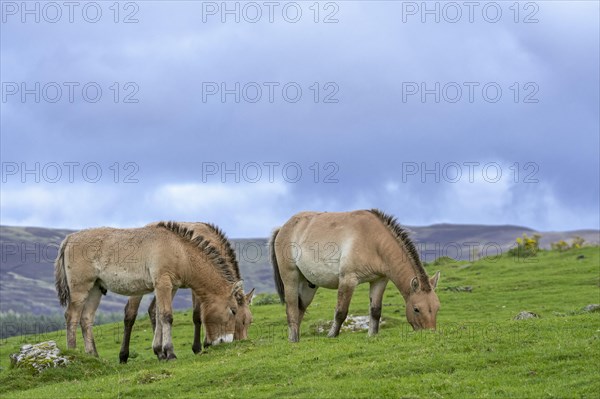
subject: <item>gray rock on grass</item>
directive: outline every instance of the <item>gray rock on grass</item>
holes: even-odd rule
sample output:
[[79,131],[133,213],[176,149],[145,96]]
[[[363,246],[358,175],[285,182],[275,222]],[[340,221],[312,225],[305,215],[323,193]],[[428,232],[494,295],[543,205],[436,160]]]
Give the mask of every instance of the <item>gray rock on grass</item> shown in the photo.
[[583,308],[583,311],[588,312],[600,312],[600,304],[589,304]]
[[19,353],[11,354],[10,357],[12,367],[24,368],[28,368],[34,371],[40,372],[47,368],[52,367],[66,366],[69,362],[68,357],[60,356],[61,352],[54,341],[48,341],[35,344],[26,344],[22,346]]
[[516,315],[513,319],[516,320],[523,320],[535,318],[539,318],[540,316],[535,313],[527,311],[521,311],[520,313]]

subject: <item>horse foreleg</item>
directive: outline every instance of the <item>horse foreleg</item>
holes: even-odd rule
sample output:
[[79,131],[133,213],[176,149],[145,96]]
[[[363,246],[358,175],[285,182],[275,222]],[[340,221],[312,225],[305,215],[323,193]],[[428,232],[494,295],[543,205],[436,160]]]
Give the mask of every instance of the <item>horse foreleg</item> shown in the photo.
[[119,355],[120,363],[127,363],[129,355],[129,351],[130,339],[133,326],[135,322],[141,301],[144,296],[133,296],[129,297],[128,301],[124,309],[124,330],[123,339]]
[[155,292],[158,306],[157,319],[156,317],[157,324],[155,334],[155,340],[160,329],[162,332],[162,345],[153,345],[154,351],[160,359],[168,359],[166,360],[176,359],[173,346],[171,333],[173,320],[172,305],[172,301],[177,289],[173,287],[171,281],[167,278],[163,278],[158,285],[155,286]]
[[357,283],[346,281],[341,281],[338,290],[338,299],[333,324],[328,334],[328,337],[338,337],[341,327],[347,316],[348,311],[350,302],[355,288]]
[[164,360],[165,356],[162,350],[162,343],[163,339],[162,332],[162,323],[159,318],[157,321],[157,327],[154,332],[154,334],[152,346],[154,352],[158,358],[160,360]]
[[161,310],[159,305],[156,309],[156,314],[160,316],[156,318],[156,326],[154,330],[154,336],[152,346],[154,352],[157,356],[159,360],[163,360],[166,358],[162,348],[163,337],[162,318],[160,315]]
[[382,302],[383,294],[385,290],[388,280],[386,279],[380,279],[370,283],[370,292],[369,296],[370,300],[370,314],[369,331],[368,330],[369,337],[378,333],[379,329],[382,307]]
[[85,347],[86,353],[98,356],[93,335],[93,326],[95,318],[95,313],[99,305],[101,299],[102,293],[99,287],[96,285],[90,292],[83,308],[80,321]]
[[194,331],[194,336],[192,348],[193,352],[197,354],[202,351],[201,338],[201,310],[199,298],[198,299],[192,290],[193,317]]

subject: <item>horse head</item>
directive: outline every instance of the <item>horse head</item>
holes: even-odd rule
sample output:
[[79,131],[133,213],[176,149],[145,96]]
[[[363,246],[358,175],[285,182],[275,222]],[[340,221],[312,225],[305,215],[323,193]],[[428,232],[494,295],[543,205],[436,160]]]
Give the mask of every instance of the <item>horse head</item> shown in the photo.
[[235,325],[234,340],[242,340],[247,339],[248,334],[248,330],[253,320],[249,305],[250,305],[254,292],[254,287],[249,293],[244,295],[243,291],[239,291],[236,297],[237,302],[238,306],[238,311],[235,318]]
[[201,305],[202,324],[205,326],[205,339],[204,344],[206,347],[223,343],[228,343],[233,341],[236,328],[237,315],[240,308],[238,304],[238,299],[240,292],[243,296],[243,286],[242,281],[239,281],[232,286],[230,294],[224,297],[216,296],[207,301],[203,301]]
[[411,281],[410,293],[406,301],[406,316],[408,321],[414,330],[427,329],[436,329],[436,319],[437,313],[440,307],[440,303],[435,291],[439,278],[440,273],[439,271],[429,280],[430,286],[426,288],[422,287],[417,277],[414,277]]

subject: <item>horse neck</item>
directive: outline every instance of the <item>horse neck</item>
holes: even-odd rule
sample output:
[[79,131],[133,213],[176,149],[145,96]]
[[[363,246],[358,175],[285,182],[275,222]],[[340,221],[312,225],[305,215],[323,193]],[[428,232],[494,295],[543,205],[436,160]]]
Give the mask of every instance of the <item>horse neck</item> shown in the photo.
[[230,249],[229,244],[226,239],[222,239],[222,237],[217,234],[205,224],[204,224],[203,228],[207,235],[210,235],[210,240],[212,244],[216,247],[225,261],[227,266],[231,273],[239,279],[239,267],[236,268],[234,265],[237,260],[235,258],[230,257],[228,249]]
[[200,257],[201,258],[191,259],[190,266],[190,270],[186,279],[187,280],[187,284],[196,294],[202,298],[211,295],[223,295],[228,294],[231,289],[231,284],[222,274],[219,270],[208,261]]
[[413,267],[412,262],[407,253],[396,243],[395,245],[388,246],[388,250],[384,252],[382,261],[385,266],[385,276],[391,280],[398,289],[405,300],[407,299],[410,294],[410,284],[413,277],[415,277],[416,273]]

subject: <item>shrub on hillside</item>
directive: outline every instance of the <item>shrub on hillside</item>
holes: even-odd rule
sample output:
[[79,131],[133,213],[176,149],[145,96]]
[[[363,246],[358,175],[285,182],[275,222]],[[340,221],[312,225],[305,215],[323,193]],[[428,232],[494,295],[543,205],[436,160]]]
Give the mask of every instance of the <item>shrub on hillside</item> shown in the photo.
[[585,239],[581,237],[577,236],[575,236],[572,240],[571,244],[570,244],[563,240],[560,240],[554,243],[551,243],[551,248],[554,250],[560,251],[561,252],[566,251],[570,249],[577,249],[583,247],[585,242]]
[[554,250],[562,252],[568,250],[570,247],[568,243],[563,240],[559,240],[559,241],[552,243],[551,244],[551,249]]
[[577,236],[575,236],[571,244],[571,249],[576,249],[580,248],[584,245],[585,239],[581,237]]
[[534,234],[531,238],[524,233],[522,237],[518,237],[516,240],[516,247],[512,248],[508,251],[508,254],[519,258],[522,257],[529,257],[536,256],[540,249],[539,246],[539,240],[542,236],[538,234]]
[[435,266],[440,266],[452,263],[456,263],[456,260],[448,256],[443,256],[438,258],[431,264]]
[[277,304],[281,303],[279,296],[276,294],[272,294],[262,293],[255,296],[252,301],[252,305],[255,306],[268,305],[273,304]]

